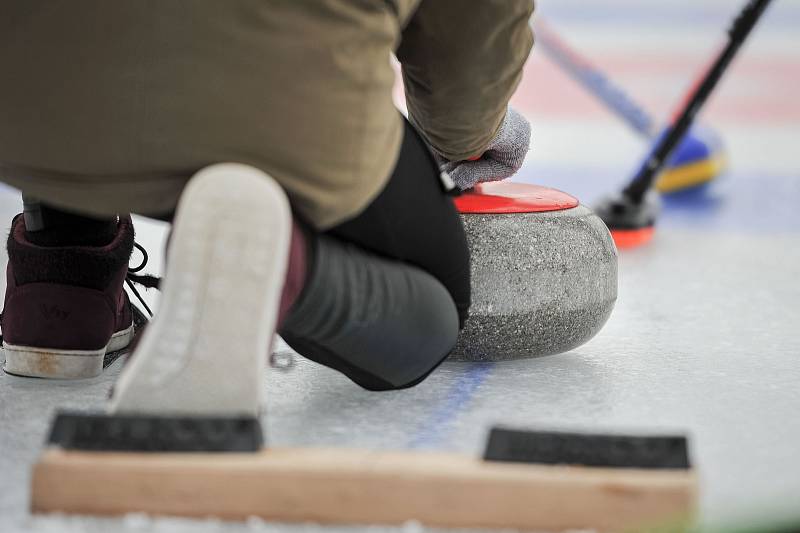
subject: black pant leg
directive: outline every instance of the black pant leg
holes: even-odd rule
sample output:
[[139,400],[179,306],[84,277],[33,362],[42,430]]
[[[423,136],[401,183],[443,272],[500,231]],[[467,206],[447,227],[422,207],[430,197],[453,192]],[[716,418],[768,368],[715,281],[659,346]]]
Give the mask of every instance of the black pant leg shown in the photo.
[[395,169],[386,187],[372,203],[358,216],[332,229],[329,234],[383,256],[412,264],[431,274],[443,284],[455,302],[462,327],[470,306],[470,273],[469,252],[463,225],[451,198],[443,190],[439,170],[429,150],[413,127],[406,120],[403,143]]
[[327,234],[309,236],[314,242],[314,260],[306,287],[283,324],[280,333],[290,346],[309,359],[338,370],[363,387],[372,390],[398,389],[418,384],[446,358],[456,341],[459,324],[466,318],[470,301],[469,254],[461,220],[440,182],[438,168],[416,132],[407,124],[399,161],[385,190],[358,217],[336,227]]
[[104,218],[87,216],[73,212],[62,210],[43,203],[37,199],[23,195],[23,207],[26,236],[30,242],[42,246],[103,246],[112,241],[117,232],[117,217],[110,217]]

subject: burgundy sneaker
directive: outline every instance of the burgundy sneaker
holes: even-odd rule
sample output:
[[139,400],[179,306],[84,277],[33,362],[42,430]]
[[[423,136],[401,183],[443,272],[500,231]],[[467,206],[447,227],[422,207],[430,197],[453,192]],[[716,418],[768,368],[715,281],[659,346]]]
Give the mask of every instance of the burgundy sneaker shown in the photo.
[[130,217],[120,217],[115,237],[108,245],[99,247],[81,246],[45,247],[35,245],[27,240],[23,216],[18,215],[13,221],[8,243],[7,281],[4,308],[0,319],[5,360],[3,369],[9,373],[23,376],[53,378],[85,378],[99,375],[102,371],[106,354],[122,352],[133,340],[135,327],[130,302],[123,287],[128,273],[128,263],[134,244],[134,231]]

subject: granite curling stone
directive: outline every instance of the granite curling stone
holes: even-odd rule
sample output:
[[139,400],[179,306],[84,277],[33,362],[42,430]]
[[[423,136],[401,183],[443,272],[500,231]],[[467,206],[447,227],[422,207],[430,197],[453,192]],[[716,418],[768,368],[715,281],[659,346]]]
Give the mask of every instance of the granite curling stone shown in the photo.
[[617,298],[617,252],[609,231],[599,217],[571,196],[556,190],[533,185],[505,182],[484,183],[455,199],[462,217],[471,253],[472,304],[469,317],[450,356],[454,360],[485,361],[511,360],[562,353],[581,345],[593,337],[607,321]]

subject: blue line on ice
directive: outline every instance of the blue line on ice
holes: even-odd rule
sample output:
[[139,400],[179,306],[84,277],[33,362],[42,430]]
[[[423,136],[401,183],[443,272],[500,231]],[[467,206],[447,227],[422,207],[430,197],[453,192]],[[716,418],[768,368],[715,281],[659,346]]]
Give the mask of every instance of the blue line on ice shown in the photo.
[[415,449],[435,447],[446,438],[452,423],[469,405],[474,395],[492,371],[495,365],[489,362],[471,364],[470,368],[455,381],[448,391],[443,401],[420,426],[420,429],[409,444],[409,448]]

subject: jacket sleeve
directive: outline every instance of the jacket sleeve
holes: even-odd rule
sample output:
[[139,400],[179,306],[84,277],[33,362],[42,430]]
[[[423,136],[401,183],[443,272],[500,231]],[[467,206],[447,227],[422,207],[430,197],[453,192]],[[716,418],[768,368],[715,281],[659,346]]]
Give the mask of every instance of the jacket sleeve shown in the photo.
[[407,104],[411,121],[418,127],[430,146],[449,161],[464,160],[482,153],[496,133],[504,118],[508,102],[520,80],[523,67],[533,44],[533,37],[529,22],[534,6],[534,0],[423,0],[403,31],[397,56],[401,64]]

